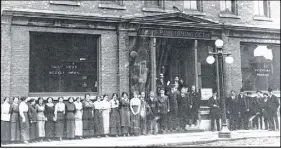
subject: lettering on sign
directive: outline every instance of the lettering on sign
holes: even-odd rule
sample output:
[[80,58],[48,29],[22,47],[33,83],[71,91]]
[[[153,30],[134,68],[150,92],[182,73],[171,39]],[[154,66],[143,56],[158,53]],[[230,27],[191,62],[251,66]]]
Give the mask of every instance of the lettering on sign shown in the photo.
[[73,64],[72,65],[66,64],[61,64],[57,65],[52,65],[50,66],[49,75],[78,75],[81,73],[77,70],[78,68],[78,66]]
[[211,37],[211,32],[201,31],[192,31],[180,30],[162,29],[140,29],[139,32],[140,35],[151,36],[169,37],[180,37],[197,38],[210,39]]

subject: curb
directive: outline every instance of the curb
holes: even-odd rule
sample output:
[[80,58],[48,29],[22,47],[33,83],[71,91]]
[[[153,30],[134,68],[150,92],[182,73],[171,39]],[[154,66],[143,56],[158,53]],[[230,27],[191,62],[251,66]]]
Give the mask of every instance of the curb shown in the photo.
[[[195,145],[204,144],[211,143],[219,141],[231,141],[242,140],[246,139],[261,138],[272,138],[279,137],[280,139],[280,136],[249,136],[251,137],[247,137],[231,138],[219,138],[210,140],[200,141],[202,140],[198,141],[184,142],[173,143],[169,143],[154,145],[151,147],[160,146],[164,146],[169,147],[181,145]],[[149,147],[151,146],[146,146]]]

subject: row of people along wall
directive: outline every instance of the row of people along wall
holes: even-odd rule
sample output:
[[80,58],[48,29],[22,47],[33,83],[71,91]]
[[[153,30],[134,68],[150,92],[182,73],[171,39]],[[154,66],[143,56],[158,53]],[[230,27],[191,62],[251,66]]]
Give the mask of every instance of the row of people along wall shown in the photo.
[[[58,139],[62,140],[63,138],[67,139],[109,136],[124,136],[154,134],[179,131],[185,130],[186,126],[197,125],[198,121],[198,112],[200,105],[200,95],[196,90],[194,85],[189,93],[187,86],[182,86],[181,91],[178,91],[178,87],[173,85],[170,91],[165,93],[165,88],[159,88],[159,95],[155,95],[153,91],[149,93],[141,92],[141,94],[134,92],[133,98],[129,99],[128,94],[124,92],[119,100],[118,94],[113,94],[111,99],[108,95],[98,96],[95,102],[89,99],[90,95],[86,94],[84,99],[69,97],[68,102],[64,103],[64,97],[58,97],[58,103],[54,103],[52,97],[47,98],[47,104],[41,96],[37,100],[24,97],[20,98],[22,102],[18,103],[19,97],[14,97],[12,105],[8,102],[10,98],[6,97],[1,107],[1,131],[1,143],[16,143],[20,141],[26,143],[33,141],[38,141]],[[268,93],[261,93],[261,91],[257,91],[257,97],[252,97],[249,93],[245,94],[242,88],[238,96],[232,91],[226,102],[227,115],[230,121],[229,126],[230,130],[244,129],[248,129],[249,121],[252,121],[252,128],[262,128],[262,122],[264,119],[265,129],[274,130],[279,130],[277,114],[279,103],[277,98],[269,88]],[[213,96],[207,101],[210,108],[211,130],[214,131],[215,121],[218,132],[221,126],[219,121],[221,117],[221,104],[216,92],[213,92]]]
[[129,99],[128,94],[123,92],[120,99],[115,92],[110,99],[108,95],[98,96],[95,101],[90,100],[90,94],[86,94],[84,99],[80,98],[69,97],[65,103],[63,97],[59,97],[55,104],[52,97],[46,98],[46,102],[41,96],[37,99],[22,97],[14,97],[12,105],[9,102],[9,97],[6,97],[1,107],[1,136],[1,143],[27,143],[36,141],[47,141],[67,139],[79,139],[91,137],[124,136],[134,136],[152,134],[165,133],[171,131],[181,131],[185,130],[187,124],[192,125],[197,123],[200,97],[195,90],[195,86],[192,87],[192,92],[189,93],[187,87],[183,87],[180,93],[175,86],[166,94],[164,88],[159,89],[161,94],[157,95],[152,91],[148,93],[143,92],[139,93],[135,91],[133,94],[133,98]]

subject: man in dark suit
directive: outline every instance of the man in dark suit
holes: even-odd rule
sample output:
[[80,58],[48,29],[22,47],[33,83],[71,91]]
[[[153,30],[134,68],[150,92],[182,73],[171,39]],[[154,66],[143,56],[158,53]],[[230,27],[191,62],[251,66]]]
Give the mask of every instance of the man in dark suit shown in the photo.
[[[257,109],[255,110],[257,115],[256,119],[255,117],[253,121],[254,127],[255,128],[260,129],[258,128],[262,129],[263,127],[262,116],[263,118],[261,104],[263,102],[264,98],[262,92],[259,90],[257,90],[257,97],[256,95],[255,99],[254,109]],[[258,123],[259,122],[261,123]]]
[[199,93],[195,91],[197,90],[196,89],[195,85],[192,85],[190,95],[190,99],[192,102],[190,117],[190,124],[195,125],[197,125],[198,115],[198,110],[199,112],[201,98]]
[[[268,105],[269,123],[270,130],[274,130],[278,131],[279,129],[279,123],[277,113],[278,109],[280,105],[280,104],[277,97],[276,96],[272,94],[272,89],[270,88],[269,87],[268,92],[269,95],[268,100],[269,104]],[[274,123],[275,121],[275,125]]]
[[220,131],[220,126],[221,128],[220,121],[219,122],[221,115],[220,106],[220,102],[217,96],[217,92],[215,91],[214,90],[212,97],[209,98],[208,103],[208,104],[210,108],[211,125],[211,131],[214,131],[214,124],[216,120],[217,131]]
[[173,84],[170,93],[169,91],[168,98],[169,96],[170,111],[168,115],[168,121],[169,119],[168,126],[169,131],[173,131],[177,130],[179,125],[178,118],[178,100],[180,99],[178,99],[180,95],[180,93],[176,88]]
[[262,111],[262,114],[264,118],[265,130],[268,130],[268,120],[269,116],[268,113],[269,115],[268,111],[269,113],[268,108],[269,108],[268,105],[268,94],[267,93],[263,93],[264,99],[263,97],[264,100],[260,103]]
[[167,92],[167,82],[164,78],[164,77],[163,73],[160,73],[159,78],[158,77],[156,81],[157,89],[157,95],[161,94],[160,93],[160,89],[163,88],[165,89],[165,92]]
[[229,121],[230,126],[229,126],[230,128],[228,129],[233,130],[237,130],[238,128],[239,117],[239,113],[240,109],[239,111],[240,105],[239,107],[238,97],[236,95],[234,90],[232,90],[231,93],[230,97],[228,98],[226,103],[227,113],[229,115],[229,119],[230,123]]
[[[243,115],[242,114],[243,110],[242,112],[242,108],[239,109],[238,114],[238,121],[239,119],[238,124],[238,128],[237,128],[238,130],[243,129],[244,125],[243,125],[244,123],[244,119],[242,119],[246,117]],[[244,92],[244,89],[242,88],[241,87],[240,92],[238,96],[238,102],[240,107],[242,106],[242,104],[245,100],[246,96]]]

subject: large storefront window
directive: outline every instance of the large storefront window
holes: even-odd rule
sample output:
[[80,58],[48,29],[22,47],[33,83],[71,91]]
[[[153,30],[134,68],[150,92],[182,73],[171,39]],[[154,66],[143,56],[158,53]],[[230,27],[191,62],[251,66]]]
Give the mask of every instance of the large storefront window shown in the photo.
[[259,90],[266,90],[269,88],[273,88],[271,89],[280,91],[280,46],[278,45],[263,45],[259,44],[241,43],[241,60],[242,74],[242,78],[243,88],[246,90],[252,91]]
[[98,36],[81,34],[70,34],[52,33],[30,32],[30,76],[29,91],[32,92],[97,92],[98,83],[98,79],[97,75],[98,71],[98,57],[97,53],[98,49]]

